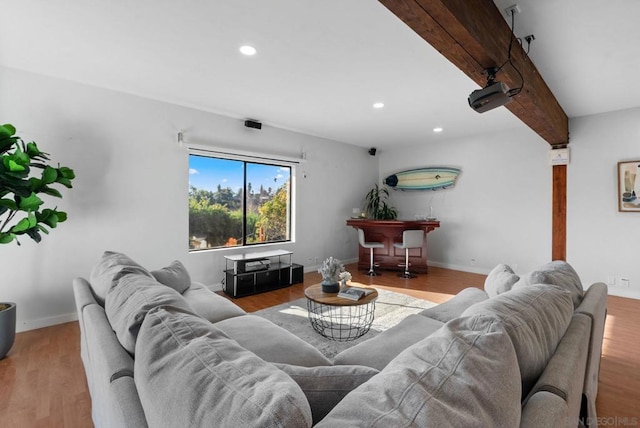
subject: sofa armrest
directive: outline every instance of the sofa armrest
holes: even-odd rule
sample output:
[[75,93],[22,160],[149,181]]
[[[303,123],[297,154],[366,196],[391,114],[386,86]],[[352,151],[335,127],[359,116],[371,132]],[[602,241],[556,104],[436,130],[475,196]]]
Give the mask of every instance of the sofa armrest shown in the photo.
[[462,313],[468,308],[476,303],[481,302],[488,299],[489,297],[485,291],[474,287],[470,287],[463,290],[449,300],[431,308],[427,308],[418,314],[445,323],[461,316]]
[[98,303],[94,296],[89,283],[85,278],[78,277],[73,280],[73,290],[75,299],[76,307],[78,314],[79,318],[81,318],[81,313],[85,306]]
[[552,358],[548,363],[544,371],[524,401],[525,406],[535,394],[543,391],[555,394],[566,402],[567,410],[567,416],[578,421],[580,414],[584,381],[591,326],[590,318],[582,314],[574,314],[570,324],[565,334],[559,343]]
[[595,403],[598,389],[598,380],[600,365],[607,308],[607,286],[602,282],[592,284],[587,290],[581,303],[576,310],[576,313],[584,314],[590,318],[592,327],[591,330],[587,364],[584,387],[583,391],[587,399],[587,415],[590,420],[594,420],[597,416]]
[[540,391],[533,395],[523,407],[521,419],[520,428],[537,428],[541,427],[550,428],[561,428],[569,426],[568,419],[568,411],[566,402],[558,396],[550,392]]

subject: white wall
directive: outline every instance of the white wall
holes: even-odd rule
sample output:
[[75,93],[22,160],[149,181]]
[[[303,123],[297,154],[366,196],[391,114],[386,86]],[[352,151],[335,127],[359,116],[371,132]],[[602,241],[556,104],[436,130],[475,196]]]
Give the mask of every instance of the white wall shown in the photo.
[[105,250],[123,251],[149,269],[157,269],[177,258],[186,264],[194,280],[211,285],[221,282],[226,249],[188,254],[188,152],[177,145],[177,132],[182,128],[188,141],[292,157],[307,152],[307,162],[298,167],[295,182],[297,187],[296,212],[296,242],[277,246],[294,252],[294,262],[304,264],[308,270],[330,254],[348,262],[357,258],[357,235],[344,221],[378,177],[377,160],[368,155],[365,149],[266,126],[260,131],[244,128],[243,121],[187,108],[0,67],[0,121],[14,124],[23,138],[36,141],[42,150],[52,154],[52,160],[73,168],[77,176],[72,190],[63,190],[63,200],[50,200],[69,215],[69,220],[37,244],[24,237],[21,247],[4,244],[0,249],[0,300],[18,302],[18,331],[71,320],[75,311],[71,283],[75,276],[88,277],[92,266]]
[[[568,260],[580,274],[584,282],[607,281],[609,277],[616,277],[616,285],[608,288],[611,294],[640,298],[640,212],[618,212],[617,191],[617,161],[640,160],[640,107],[616,112],[572,119],[570,123],[571,149],[571,163],[568,168],[567,248]],[[629,288],[619,287],[621,277],[628,278],[631,282]]]
[[524,126],[504,132],[479,135],[469,139],[447,140],[434,144],[382,152],[380,160],[380,177],[384,178],[394,172],[426,166],[451,166],[463,170],[454,188],[436,191],[392,192],[392,202],[399,210],[400,217],[411,219],[418,213],[426,214],[432,205],[434,215],[441,221],[441,227],[428,234],[428,258],[433,265],[487,274],[497,263],[510,264],[518,272],[526,272],[548,261],[551,256],[551,194],[552,170],[547,164],[547,151],[549,147],[541,138]]
[[[462,173],[455,188],[433,192],[392,192],[392,198],[402,217],[413,218],[416,213],[427,213],[430,205],[441,222],[441,228],[428,235],[429,260],[431,264],[468,271],[486,273],[499,262],[509,264],[519,273],[525,273],[551,260],[551,230],[552,172],[547,163],[548,146],[540,137],[524,127],[505,132],[380,153],[380,177],[384,178],[391,173],[415,167],[443,165],[462,168]],[[640,213],[619,213],[617,206],[617,162],[624,160],[640,160],[640,107],[616,112],[570,119],[571,162],[568,167],[567,202],[567,260],[578,272],[585,287],[596,281],[606,282],[614,276],[616,285],[609,288],[610,294],[640,298]],[[620,277],[630,280],[629,288],[620,287]]]

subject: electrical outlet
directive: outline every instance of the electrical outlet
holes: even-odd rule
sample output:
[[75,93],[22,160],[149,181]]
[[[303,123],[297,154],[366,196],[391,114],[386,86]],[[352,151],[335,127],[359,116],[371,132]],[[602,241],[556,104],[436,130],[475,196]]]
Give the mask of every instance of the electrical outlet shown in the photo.
[[475,266],[476,260],[475,258],[471,258],[470,261],[471,265],[474,266]]
[[620,286],[624,287],[628,287],[630,286],[630,282],[629,278],[625,277],[620,277]]

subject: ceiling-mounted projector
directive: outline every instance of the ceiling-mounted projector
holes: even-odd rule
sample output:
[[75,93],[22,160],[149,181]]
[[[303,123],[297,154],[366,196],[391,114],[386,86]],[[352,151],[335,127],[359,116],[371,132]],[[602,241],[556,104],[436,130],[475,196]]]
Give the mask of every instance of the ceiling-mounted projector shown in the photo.
[[482,113],[495,108],[506,104],[511,101],[510,91],[507,85],[501,82],[494,82],[490,79],[487,85],[483,88],[472,92],[468,98],[468,102],[471,108],[480,113]]

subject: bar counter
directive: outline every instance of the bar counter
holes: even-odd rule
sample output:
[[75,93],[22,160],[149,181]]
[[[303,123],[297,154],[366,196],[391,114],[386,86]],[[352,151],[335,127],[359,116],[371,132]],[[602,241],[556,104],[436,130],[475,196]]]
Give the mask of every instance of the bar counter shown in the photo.
[[[422,247],[409,250],[410,271],[420,273],[426,273],[428,269],[427,264],[427,234],[440,226],[440,222],[436,220],[382,220],[360,219],[347,219],[346,224],[356,229],[363,229],[366,242],[381,242],[385,248],[374,249],[374,263],[379,264],[379,269],[392,270],[402,270],[405,262],[405,250],[393,247],[393,243],[402,243],[402,234],[404,230],[423,230],[425,233]],[[359,254],[358,269],[369,270],[369,250],[359,246]]]

